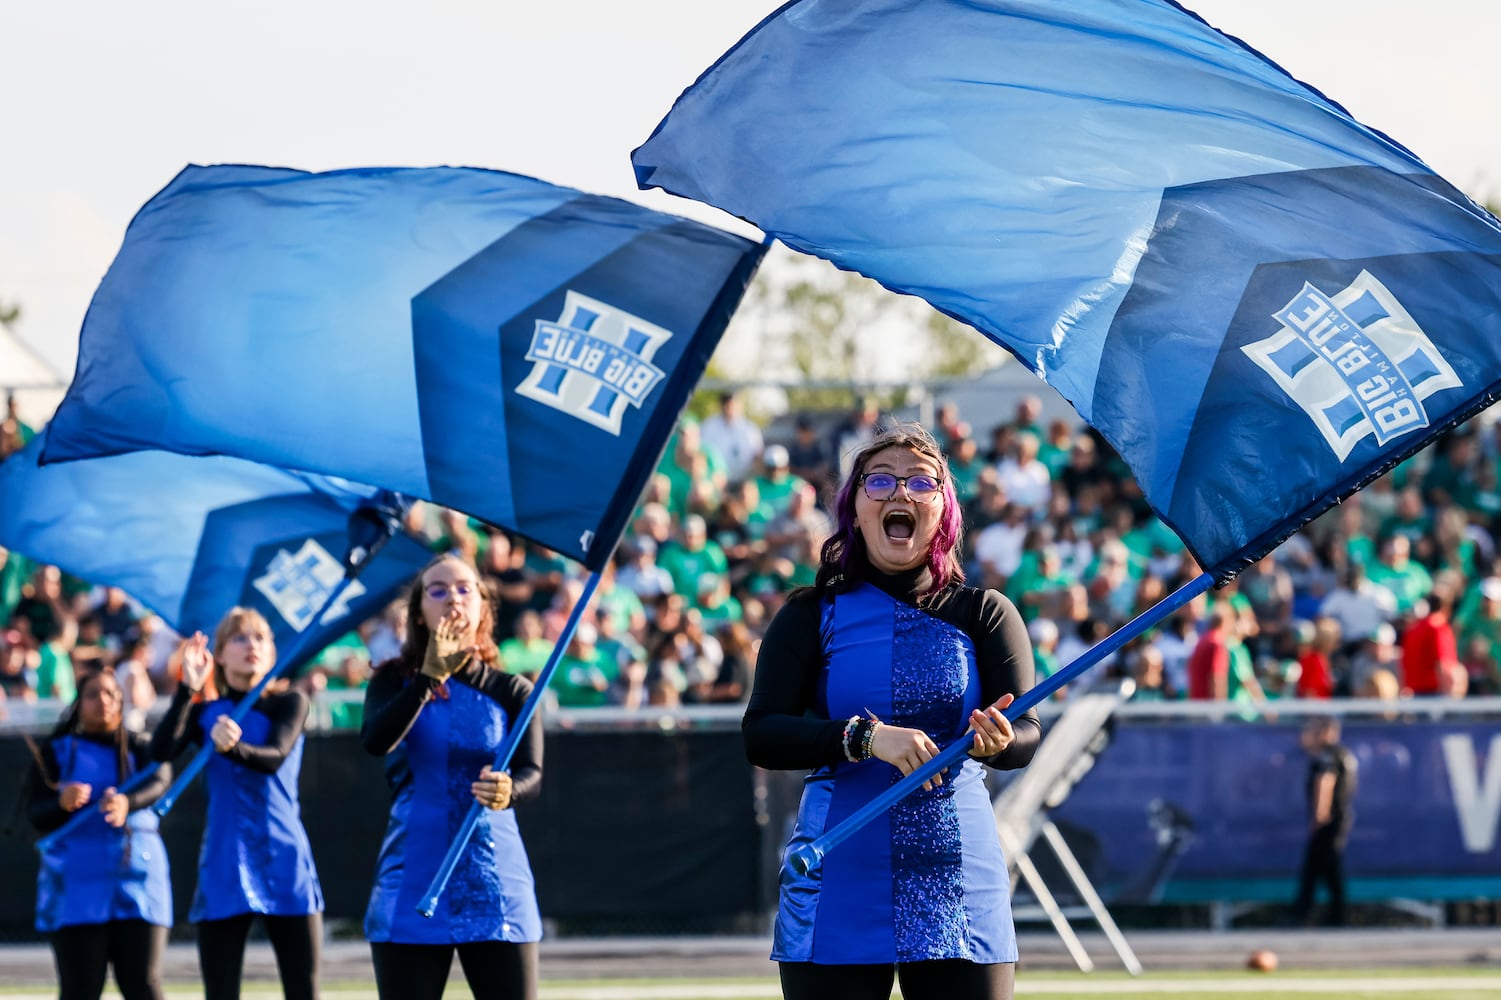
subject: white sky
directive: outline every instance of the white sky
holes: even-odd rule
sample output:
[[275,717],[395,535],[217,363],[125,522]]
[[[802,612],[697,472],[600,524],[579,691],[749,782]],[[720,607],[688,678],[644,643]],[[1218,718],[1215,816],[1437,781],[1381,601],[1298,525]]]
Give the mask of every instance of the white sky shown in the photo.
[[[470,165],[505,169],[683,214],[752,235],[749,229],[713,209],[635,187],[628,157],[698,74],[777,4],[770,0],[404,0],[269,0],[253,3],[194,0],[11,0],[0,5],[0,300],[23,306],[18,333],[66,376],[71,374],[83,314],[135,211],[186,163],[258,163],[317,170],[370,165]],[[1210,23],[1238,36],[1421,156],[1439,173],[1477,198],[1501,201],[1501,3],[1485,0],[1184,0]]]

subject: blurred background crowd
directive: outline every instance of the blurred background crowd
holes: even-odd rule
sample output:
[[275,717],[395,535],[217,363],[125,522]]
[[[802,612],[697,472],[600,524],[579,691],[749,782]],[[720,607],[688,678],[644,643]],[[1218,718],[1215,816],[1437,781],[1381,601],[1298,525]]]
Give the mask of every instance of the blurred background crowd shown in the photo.
[[[1115,654],[1086,683],[1132,677],[1138,700],[1460,696],[1501,693],[1501,573],[1495,548],[1501,510],[1501,434],[1484,414],[1367,486],[1221,588],[1198,598],[1160,627]],[[634,707],[743,702],[751,685],[759,638],[789,591],[813,581],[844,457],[890,419],[872,399],[847,412],[794,414],[764,429],[744,413],[740,395],[723,392],[679,424],[551,686],[557,707]],[[938,406],[931,429],[948,451],[954,486],[964,506],[968,582],[1006,592],[1029,624],[1040,674],[1049,675],[1200,572],[1174,532],[1152,514],[1132,476],[1104,440],[1082,423],[1043,419],[1040,400],[1026,396],[1010,418],[979,432],[952,403]],[[97,586],[0,548],[0,700],[71,699],[81,672],[111,665],[119,675],[132,722],[141,726],[155,698],[175,686],[177,635],[119,588]],[[584,570],[556,553],[449,510],[418,503],[406,525],[436,552],[457,550],[475,563],[498,597],[497,637],[506,669],[533,675],[540,670],[583,590]],[[359,690],[375,665],[397,652],[406,629],[399,603],[324,650],[297,681],[313,692]],[[34,432],[10,409],[0,427],[0,458],[21,448]],[[333,699],[332,725],[358,725],[358,697]]]

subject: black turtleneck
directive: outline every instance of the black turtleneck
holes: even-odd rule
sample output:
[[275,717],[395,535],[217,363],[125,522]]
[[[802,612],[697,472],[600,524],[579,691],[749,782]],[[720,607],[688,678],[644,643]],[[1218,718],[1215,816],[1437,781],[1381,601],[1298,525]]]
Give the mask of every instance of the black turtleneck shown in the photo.
[[[269,718],[271,725],[265,744],[253,745],[242,739],[223,756],[262,774],[273,774],[279,769],[302,733],[311,706],[308,697],[300,691],[290,690],[263,695],[251,709]],[[200,719],[207,702],[195,704],[192,700],[193,693],[184,683],[177,688],[169,708],[157,727],[151,741],[151,755],[158,761],[172,760],[190,745],[203,745],[204,739]],[[230,690],[226,696],[237,705],[247,693]]]
[[[742,725],[748,759],[755,765],[771,769],[810,769],[843,762],[843,719],[831,720],[815,714],[815,697],[824,661],[821,637],[821,600],[811,588],[793,595],[774,617],[761,644],[752,691]],[[1007,692],[1020,696],[1034,685],[1034,665],[1030,640],[1020,613],[1007,598],[995,590],[980,590],[955,584],[927,597],[918,597],[919,584],[926,579],[926,569],[921,568],[893,576],[867,569],[865,580],[900,601],[917,607],[964,632],[975,646],[981,689],[981,706],[989,706]],[[982,761],[997,769],[1016,769],[1029,763],[1041,739],[1041,723],[1033,709],[1011,722],[1016,739],[1004,752]]]
[[[403,676],[400,660],[391,660],[375,668],[366,692],[361,739],[366,752],[379,756],[387,755],[400,744],[424,707],[437,695],[438,683],[424,675]],[[512,720],[518,716],[532,690],[532,684],[520,675],[508,673],[484,662],[476,660],[467,664],[446,683],[460,682],[487,696],[504,708]],[[507,769],[512,779],[512,802],[526,801],[540,794],[544,739],[539,715],[534,713],[525,733],[517,744]]]

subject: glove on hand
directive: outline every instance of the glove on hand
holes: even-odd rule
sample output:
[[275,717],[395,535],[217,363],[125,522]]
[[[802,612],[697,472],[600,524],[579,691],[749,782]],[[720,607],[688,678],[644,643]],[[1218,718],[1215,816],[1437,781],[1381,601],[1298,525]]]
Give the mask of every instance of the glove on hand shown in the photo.
[[440,683],[465,666],[473,653],[473,648],[462,645],[463,626],[461,618],[456,613],[445,617],[430,635],[421,670],[424,675]]

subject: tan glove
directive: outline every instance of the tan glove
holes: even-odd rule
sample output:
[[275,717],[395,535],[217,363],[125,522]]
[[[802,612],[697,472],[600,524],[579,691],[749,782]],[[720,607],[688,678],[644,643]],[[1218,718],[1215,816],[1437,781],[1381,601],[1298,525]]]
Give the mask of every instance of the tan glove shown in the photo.
[[465,666],[473,653],[473,647],[462,645],[464,628],[461,617],[455,613],[444,617],[436,629],[431,632],[420,672],[440,683]]

